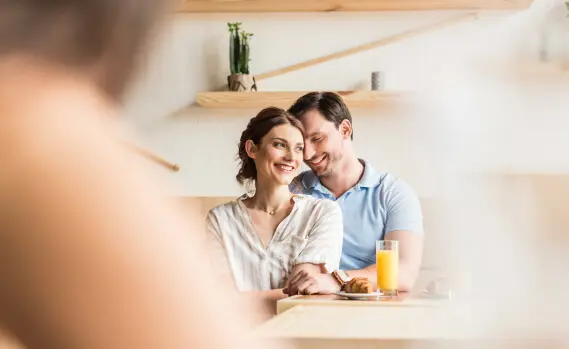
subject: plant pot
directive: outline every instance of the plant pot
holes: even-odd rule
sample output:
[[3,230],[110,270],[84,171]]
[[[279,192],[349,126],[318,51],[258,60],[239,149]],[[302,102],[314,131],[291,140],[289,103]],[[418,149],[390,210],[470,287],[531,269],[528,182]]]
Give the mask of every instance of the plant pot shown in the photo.
[[245,74],[235,74],[228,76],[228,87],[229,91],[246,92],[257,91],[257,88],[255,78],[253,75]]

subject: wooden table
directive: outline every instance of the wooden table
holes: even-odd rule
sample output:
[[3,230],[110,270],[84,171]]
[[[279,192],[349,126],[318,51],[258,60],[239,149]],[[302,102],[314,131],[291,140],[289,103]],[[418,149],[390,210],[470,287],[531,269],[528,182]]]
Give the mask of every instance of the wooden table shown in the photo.
[[434,298],[430,298],[413,294],[405,293],[400,293],[398,297],[390,298],[382,298],[378,301],[350,300],[344,297],[332,295],[293,296],[277,301],[277,315],[282,313],[292,308],[300,305],[309,306],[353,306],[376,307],[437,307],[448,303],[448,299]]
[[397,307],[389,306],[382,308],[370,304],[379,304],[383,302],[367,302],[372,306],[350,305],[334,306],[310,305],[298,305],[266,322],[255,330],[255,334],[267,341],[267,346],[273,341],[279,342],[283,341],[295,348],[328,349],[339,348],[346,349],[351,347],[355,348],[390,347],[399,348],[412,342],[433,342],[451,336],[442,309],[434,307]]
[[337,306],[299,305],[273,318],[255,329],[254,334],[261,342],[263,348],[326,349],[442,349],[455,349],[459,348],[476,349],[484,348],[521,349],[561,348],[559,340],[551,340],[543,338],[518,338],[493,337],[477,328],[473,328],[461,312],[451,311],[452,307],[394,306],[381,307],[375,306]]

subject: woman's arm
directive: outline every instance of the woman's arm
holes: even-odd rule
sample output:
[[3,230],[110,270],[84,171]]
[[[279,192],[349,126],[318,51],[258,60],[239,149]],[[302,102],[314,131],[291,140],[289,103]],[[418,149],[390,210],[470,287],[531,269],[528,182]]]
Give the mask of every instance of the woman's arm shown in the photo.
[[[276,314],[276,302],[289,296],[282,289],[276,289],[264,291],[256,291],[244,292],[248,301],[256,303],[257,306],[259,306],[261,311],[259,320],[264,320]],[[316,273],[321,272],[323,265],[317,265],[309,263],[302,263],[294,266],[286,285],[285,286],[285,290],[290,280],[291,280],[304,272]]]
[[316,215],[316,221],[308,235],[308,241],[305,247],[296,259],[296,264],[309,263],[320,266],[319,270],[326,272],[330,272],[339,268],[343,241],[343,222],[341,209],[337,203],[327,199],[319,199],[313,214]]
[[[290,296],[298,294],[315,294],[331,287],[336,287],[338,282],[328,273],[338,269],[341,256],[343,237],[343,226],[342,213],[340,207],[334,202],[324,199],[319,202],[321,210],[318,211],[318,216],[315,224],[309,235],[309,240],[306,246],[297,259],[297,262],[312,265],[312,267],[299,269],[290,279],[288,284],[283,291]],[[323,280],[318,283],[317,280]]]
[[[394,240],[399,241],[398,291],[408,292],[412,291],[420,270],[422,260],[423,236],[409,231],[393,231],[386,234],[385,240]],[[350,277],[366,277],[375,285],[377,285],[377,274],[376,263],[359,270],[354,270],[346,271]]]
[[218,282],[222,283],[227,287],[238,291],[236,281],[230,266],[222,236],[221,228],[218,219],[218,218],[213,209],[207,213],[205,225],[206,233],[206,245],[207,249],[206,253],[208,257],[208,262],[215,278]]
[[[221,236],[220,225],[213,209],[209,211],[206,220],[206,224],[209,259],[219,283],[226,289],[232,289],[239,292],[232,272],[229,263]],[[276,314],[276,302],[286,297],[280,288],[275,290],[257,291],[250,291],[240,292],[241,297],[250,310],[248,315],[252,316],[251,322],[254,324],[262,322]]]

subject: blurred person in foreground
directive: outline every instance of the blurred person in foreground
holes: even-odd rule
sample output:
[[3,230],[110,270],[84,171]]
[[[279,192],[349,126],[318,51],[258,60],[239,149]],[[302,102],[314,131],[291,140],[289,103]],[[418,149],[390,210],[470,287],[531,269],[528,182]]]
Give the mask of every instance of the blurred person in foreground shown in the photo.
[[181,214],[167,203],[140,163],[117,141],[118,137],[111,124],[118,115],[122,96],[146,37],[163,2],[158,0],[125,1],[109,0],[0,0],[0,160],[0,326],[14,336],[27,348],[233,348],[250,346],[242,315],[237,322],[231,293],[220,292],[202,261],[205,257],[198,243],[197,226],[188,225]]

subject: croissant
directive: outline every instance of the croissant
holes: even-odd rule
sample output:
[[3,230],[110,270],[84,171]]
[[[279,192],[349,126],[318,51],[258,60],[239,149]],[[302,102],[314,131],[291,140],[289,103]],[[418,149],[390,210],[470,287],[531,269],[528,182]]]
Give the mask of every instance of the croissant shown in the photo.
[[372,284],[371,284],[367,278],[363,277],[355,277],[357,278],[352,278],[345,286],[345,292],[348,293],[372,293],[374,292]]

